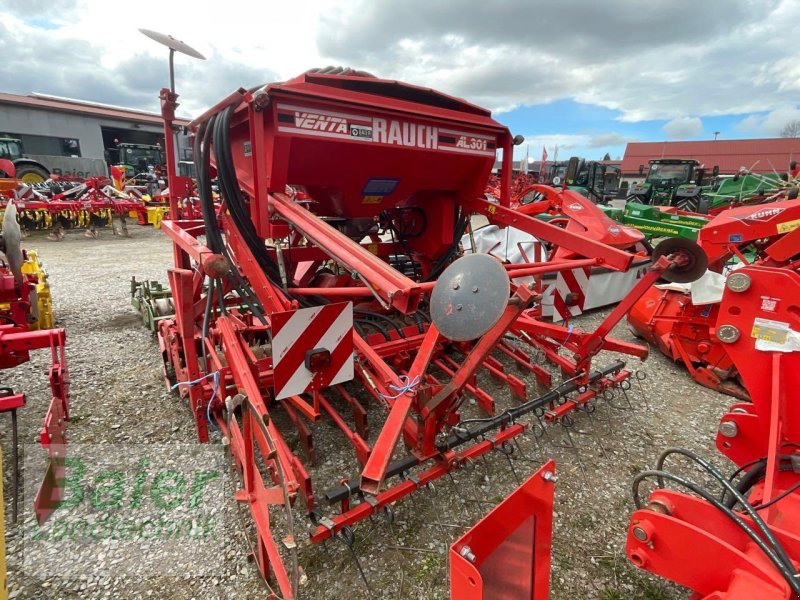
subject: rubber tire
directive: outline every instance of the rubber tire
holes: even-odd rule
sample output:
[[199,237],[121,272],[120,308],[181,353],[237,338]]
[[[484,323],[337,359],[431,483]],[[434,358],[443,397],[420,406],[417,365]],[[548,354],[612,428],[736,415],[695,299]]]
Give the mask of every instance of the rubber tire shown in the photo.
[[690,197],[686,197],[680,198],[675,200],[674,205],[680,210],[691,212],[699,212],[699,203],[701,200],[701,196],[692,196]]
[[[48,179],[50,175],[46,169],[32,164],[22,164],[18,166],[17,165],[16,178],[28,184],[42,183]],[[27,180],[26,176],[34,176]]]

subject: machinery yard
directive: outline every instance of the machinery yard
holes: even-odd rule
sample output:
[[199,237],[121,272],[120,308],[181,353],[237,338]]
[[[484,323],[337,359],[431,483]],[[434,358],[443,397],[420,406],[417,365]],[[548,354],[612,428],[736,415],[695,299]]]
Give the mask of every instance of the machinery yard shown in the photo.
[[[213,20],[147,0],[139,7],[197,43],[126,22],[109,31],[96,25],[119,17],[101,0],[53,0],[75,18],[30,15],[1,0],[0,29],[12,40],[0,72],[11,81],[0,97],[0,600],[574,600],[800,600],[800,343],[800,108],[787,81],[798,74],[779,41],[800,17],[800,4],[771,0],[763,23],[746,20],[751,0],[709,0],[673,31],[675,2],[593,4],[565,3],[456,3],[313,0],[303,18],[307,36],[297,45],[299,7],[283,3],[256,9],[252,20],[219,11]],[[545,30],[565,33],[559,45],[540,37]],[[265,10],[273,13],[268,37],[260,27]]]
[[[684,371],[656,352],[647,361],[631,366],[647,374],[646,395],[632,394],[633,410],[615,410],[610,432],[580,416],[576,427],[590,435],[575,435],[579,451],[558,446],[565,441],[556,429],[539,450],[527,435],[522,444],[532,464],[517,460],[516,470],[523,479],[548,457],[557,459],[559,475],[555,521],[552,599],[599,598],[684,599],[686,591],[634,569],[622,552],[631,502],[628,483],[634,474],[652,463],[665,446],[683,445],[705,455],[713,455],[713,434],[730,398],[695,385]],[[59,326],[85,334],[69,338],[72,409],[69,443],[191,443],[195,437],[191,416],[184,403],[164,390],[162,369],[153,338],[129,304],[130,273],[157,279],[170,259],[170,244],[159,231],[138,227],[131,238],[121,239],[105,235],[93,241],[76,232],[59,244],[50,243],[40,233],[26,240],[28,247],[38,248],[49,272]],[[375,598],[447,598],[447,570],[444,549],[455,537],[450,528],[427,525],[432,521],[465,527],[479,515],[473,508],[468,519],[459,503],[446,499],[454,494],[449,483],[441,484],[437,507],[426,497],[401,503],[393,526],[380,521],[362,525],[365,531],[376,529],[357,549],[372,587],[386,589]],[[219,577],[196,577],[164,589],[165,579],[115,577],[106,562],[96,561],[75,565],[75,578],[59,574],[43,580],[24,577],[20,562],[25,546],[7,513],[10,591],[18,598],[167,598],[171,599],[256,597],[263,585],[246,559],[247,543],[235,524],[225,538],[226,552]],[[346,549],[338,543],[327,551],[311,546],[302,552],[309,581],[302,591],[308,598],[368,597]],[[45,407],[46,361],[36,359],[12,372],[3,382],[14,387],[28,381],[30,406],[20,415],[22,441],[31,443],[40,425],[38,417]],[[473,482],[486,488],[489,499],[499,499],[517,485],[502,455],[477,468]],[[578,318],[581,327],[591,329],[605,310]],[[623,323],[614,334],[624,339],[633,339]],[[321,463],[334,459],[340,448],[319,456]],[[9,438],[8,420],[0,422],[3,439]],[[88,284],[99,292],[90,298],[82,292]],[[9,453],[6,457],[6,490],[10,483]],[[458,474],[459,483],[466,486],[469,476]],[[509,393],[495,385],[499,397]],[[491,493],[483,478],[491,477]],[[159,419],[147,420],[149,414],[159,414]],[[215,451],[225,452],[217,441]],[[79,269],[81,281],[72,276]]]

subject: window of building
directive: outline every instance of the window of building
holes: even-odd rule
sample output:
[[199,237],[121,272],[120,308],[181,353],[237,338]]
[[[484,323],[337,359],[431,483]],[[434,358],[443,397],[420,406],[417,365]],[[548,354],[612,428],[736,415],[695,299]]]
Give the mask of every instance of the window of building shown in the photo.
[[75,138],[67,138],[27,134],[17,134],[11,133],[8,137],[17,138],[21,140],[26,154],[54,156],[81,157],[80,141]]

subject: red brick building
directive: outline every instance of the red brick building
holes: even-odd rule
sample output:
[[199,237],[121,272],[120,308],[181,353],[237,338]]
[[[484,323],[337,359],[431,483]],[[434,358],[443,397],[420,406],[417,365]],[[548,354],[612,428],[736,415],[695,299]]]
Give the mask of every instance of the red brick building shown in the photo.
[[720,174],[734,174],[744,167],[758,173],[785,172],[789,170],[789,161],[794,160],[800,161],[800,138],[769,138],[763,139],[663,142],[631,142],[627,144],[621,167],[623,175],[626,179],[641,177],[647,174],[649,161],[653,159],[666,158],[695,159],[709,171],[718,165]]

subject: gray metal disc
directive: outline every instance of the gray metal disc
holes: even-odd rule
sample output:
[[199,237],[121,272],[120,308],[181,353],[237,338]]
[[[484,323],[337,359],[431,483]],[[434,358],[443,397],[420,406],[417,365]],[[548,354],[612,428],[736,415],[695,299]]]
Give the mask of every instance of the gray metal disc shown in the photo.
[[169,35],[146,29],[139,28],[139,31],[148,37],[166,46],[171,49],[176,51],[198,59],[205,60],[205,57],[199,52],[187,44]]
[[9,201],[6,207],[3,219],[3,228],[2,233],[3,243],[2,250],[6,257],[8,265],[15,279],[18,284],[22,283],[23,276],[21,268],[23,261],[23,256],[21,248],[21,230],[17,220],[17,209],[13,203]]
[[469,341],[479,338],[494,326],[500,318],[508,303],[510,292],[510,282],[504,267],[498,260],[486,254],[469,254],[457,260],[447,267],[438,280],[431,294],[430,305],[432,321],[443,337],[455,341]]
[[661,256],[677,254],[681,255],[682,264],[676,264],[669,267],[662,273],[662,277],[669,282],[682,283],[689,283],[695,281],[705,274],[708,266],[708,259],[702,248],[694,241],[684,238],[673,237],[665,239],[656,246],[652,254],[652,262],[655,263]]

